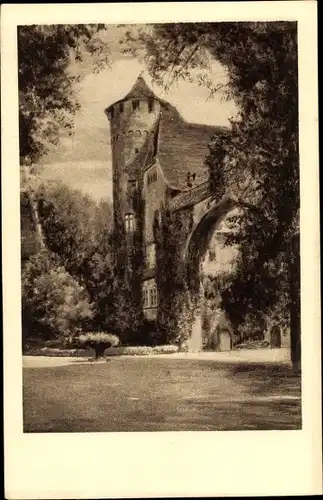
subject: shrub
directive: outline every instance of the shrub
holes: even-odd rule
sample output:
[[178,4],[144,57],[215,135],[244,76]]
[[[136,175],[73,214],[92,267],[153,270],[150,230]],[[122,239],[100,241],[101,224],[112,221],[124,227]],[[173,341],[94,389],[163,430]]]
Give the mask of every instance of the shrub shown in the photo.
[[102,358],[106,349],[117,346],[119,343],[119,338],[115,335],[104,332],[91,332],[84,334],[80,335],[77,339],[77,343],[81,346],[85,346],[94,349],[95,353],[95,359]]
[[174,345],[164,345],[158,346],[153,347],[149,346],[128,346],[112,347],[109,351],[109,355],[114,356],[122,355],[137,356],[148,355],[169,354],[178,352],[178,346]]
[[179,347],[175,345],[164,345],[160,346],[156,346],[153,348],[153,352],[157,354],[168,354],[175,353],[179,351]]

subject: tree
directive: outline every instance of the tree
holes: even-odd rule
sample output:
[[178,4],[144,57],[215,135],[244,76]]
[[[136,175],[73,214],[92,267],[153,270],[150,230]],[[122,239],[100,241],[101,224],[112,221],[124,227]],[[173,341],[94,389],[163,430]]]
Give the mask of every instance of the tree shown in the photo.
[[[112,209],[110,201],[103,200],[98,204],[80,191],[73,189],[59,182],[40,184],[34,194],[34,199],[37,203],[45,248],[56,255],[57,259],[74,278],[86,289],[94,308],[92,322],[92,328],[111,327],[114,321],[113,268],[113,251],[111,242],[112,222]],[[22,245],[23,255],[30,256],[30,245],[35,239],[32,231],[27,232],[29,228],[28,223],[32,222],[26,209],[22,215],[23,225],[27,227]],[[29,202],[27,197],[25,203]]]
[[24,340],[36,337],[46,340],[46,339],[68,337],[80,329],[85,327],[92,318],[93,314],[93,309],[86,291],[64,268],[55,254],[51,254],[47,250],[43,250],[31,257],[23,269],[22,278],[22,320]]
[[38,191],[34,194],[34,198],[38,205],[39,219],[41,223],[44,239],[47,249],[60,256],[61,260],[68,271],[79,280],[82,274],[82,265],[84,260],[94,253],[97,248],[98,242],[98,237],[96,227],[98,207],[95,201],[88,196],[79,191],[59,182],[43,184]]
[[39,220],[38,205],[34,198],[34,188],[38,181],[36,164],[41,157],[46,154],[50,145],[57,145],[63,132],[72,135],[73,125],[73,119],[80,106],[75,91],[75,84],[80,80],[80,76],[72,75],[68,68],[72,60],[81,63],[86,55],[90,55],[93,63],[93,69],[98,70],[109,62],[109,49],[100,37],[100,32],[106,28],[104,24],[93,25],[27,25],[18,27],[18,76],[19,98],[19,134],[20,160],[22,172],[22,191],[28,199],[39,247],[44,248],[45,244],[41,224]]
[[35,164],[42,155],[46,154],[49,144],[58,144],[61,128],[65,129],[71,135],[73,127],[73,117],[79,108],[79,104],[75,92],[75,85],[81,78],[68,72],[71,61],[82,63],[87,54],[92,56],[93,70],[97,70],[109,62],[109,49],[100,37],[100,32],[106,28],[104,24],[90,25],[27,25],[18,27],[18,71],[19,105],[20,147],[21,163],[25,165]]
[[[138,36],[146,48],[145,60],[155,81],[167,87],[179,78],[191,78],[197,74],[198,81],[210,88],[211,95],[219,90],[220,86],[213,87],[208,74],[210,57],[219,61],[227,71],[226,96],[234,98],[239,107],[239,116],[231,121],[231,132],[213,139],[208,160],[209,169],[215,197],[220,198],[224,192],[231,192],[245,210],[239,221],[241,231],[227,242],[239,244],[241,249],[241,257],[237,272],[223,292],[222,299],[227,311],[242,318],[251,313],[270,309],[282,296],[286,298],[285,308],[291,305],[290,287],[298,297],[300,288],[290,282],[290,260],[299,260],[297,246],[291,243],[298,233],[299,185],[298,130],[297,36],[297,25],[292,22],[243,22],[239,23],[188,23],[153,25],[150,30],[142,30]],[[292,321],[292,338],[300,336],[299,325]],[[292,339],[292,346],[301,343]],[[300,358],[300,349],[295,358]]]

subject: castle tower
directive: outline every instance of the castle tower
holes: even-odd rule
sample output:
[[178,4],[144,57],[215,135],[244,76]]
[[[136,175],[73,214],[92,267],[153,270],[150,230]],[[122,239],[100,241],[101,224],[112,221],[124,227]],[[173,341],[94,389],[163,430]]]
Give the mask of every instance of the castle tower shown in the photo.
[[113,175],[113,188],[114,222],[115,228],[119,228],[127,234],[136,232],[138,225],[138,215],[135,204],[134,194],[140,191],[142,167],[152,158],[155,152],[157,136],[157,127],[160,110],[160,102],[146,84],[142,77],[138,77],[134,86],[125,97],[109,106],[105,112],[110,122]]

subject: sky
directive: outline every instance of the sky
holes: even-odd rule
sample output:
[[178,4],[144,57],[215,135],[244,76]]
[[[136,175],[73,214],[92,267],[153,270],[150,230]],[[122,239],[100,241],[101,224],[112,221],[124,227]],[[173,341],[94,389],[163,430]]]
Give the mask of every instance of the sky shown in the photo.
[[[159,87],[154,86],[144,64],[138,58],[121,55],[118,45],[119,31],[114,27],[106,36],[106,41],[111,51],[111,65],[98,73],[93,73],[91,61],[85,62],[82,67],[71,67],[71,71],[82,74],[82,80],[75,88],[81,107],[75,118],[74,135],[61,138],[59,146],[52,147],[50,151],[41,162],[42,166],[41,175],[44,179],[63,181],[72,187],[80,190],[87,194],[97,201],[104,199],[112,199],[112,171],[109,122],[104,112],[105,108],[127,94],[140,74],[142,75],[155,94],[174,105],[185,119],[190,122],[212,125],[229,125],[229,118],[235,116],[237,110],[233,102],[225,101],[223,92],[219,91],[214,98],[210,99],[208,89],[202,87],[197,84],[182,81],[173,85],[167,94]],[[211,67],[211,77],[215,85],[226,83],[227,77],[224,68],[219,65],[218,61],[213,61]]]

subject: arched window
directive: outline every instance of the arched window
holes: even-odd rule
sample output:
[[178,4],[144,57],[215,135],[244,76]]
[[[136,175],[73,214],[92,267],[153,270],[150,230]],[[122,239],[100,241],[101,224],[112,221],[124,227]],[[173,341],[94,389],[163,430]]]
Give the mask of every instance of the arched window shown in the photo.
[[132,106],[133,110],[139,109],[139,105],[140,101],[137,99],[136,99],[132,101]]
[[134,214],[132,213],[129,213],[125,214],[125,227],[126,233],[129,233],[134,231],[135,229],[135,221]]
[[119,109],[120,113],[123,113],[124,109],[124,104],[125,103],[121,102],[119,104]]
[[130,130],[127,132],[127,136],[129,137],[133,137],[134,134],[132,130]]
[[136,137],[142,136],[141,135],[141,131],[140,130],[136,130],[134,134]]
[[147,130],[143,130],[142,132],[142,136],[143,135],[147,137],[148,135],[148,131]]

